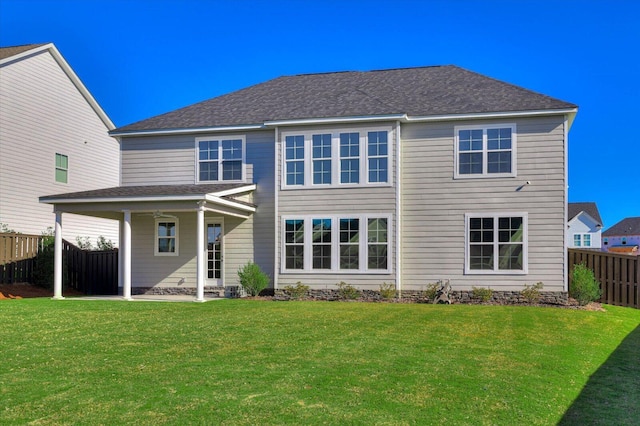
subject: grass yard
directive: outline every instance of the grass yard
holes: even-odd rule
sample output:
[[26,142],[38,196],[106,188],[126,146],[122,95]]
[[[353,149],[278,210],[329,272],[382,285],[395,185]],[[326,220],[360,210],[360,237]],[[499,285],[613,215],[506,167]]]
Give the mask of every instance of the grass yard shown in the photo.
[[320,302],[271,302],[248,300],[227,300],[204,303],[172,303],[25,299],[0,301],[0,424],[127,424],[148,425],[177,424],[527,424],[637,424],[640,414],[640,310],[606,306],[606,313],[550,308],[488,306]]

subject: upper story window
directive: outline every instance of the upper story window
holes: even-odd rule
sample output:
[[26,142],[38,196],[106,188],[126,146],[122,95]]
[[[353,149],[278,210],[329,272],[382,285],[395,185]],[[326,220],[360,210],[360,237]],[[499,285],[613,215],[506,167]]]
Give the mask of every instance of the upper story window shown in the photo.
[[514,124],[505,124],[501,125],[481,126],[455,126],[455,178],[486,177],[509,177],[516,176],[516,133]]
[[196,138],[197,150],[197,161],[198,167],[197,174],[199,182],[234,181],[240,181],[244,180],[245,149],[245,141],[243,137],[225,137],[221,138]]
[[68,157],[69,156],[57,153],[55,155],[55,181],[62,183],[68,183]]
[[389,157],[389,134],[391,128],[372,131],[337,130],[329,132],[288,132],[284,134],[282,158],[283,166],[282,188],[300,188],[378,185],[386,185],[390,184]]
[[528,242],[527,231],[527,213],[487,213],[483,214],[465,214],[466,226],[466,245],[465,274],[526,274],[528,269],[527,264]]

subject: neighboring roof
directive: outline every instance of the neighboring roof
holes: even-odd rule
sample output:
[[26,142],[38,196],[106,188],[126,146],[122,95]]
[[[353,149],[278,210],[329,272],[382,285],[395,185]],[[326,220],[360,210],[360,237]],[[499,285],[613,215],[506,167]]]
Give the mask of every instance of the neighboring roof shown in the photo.
[[112,134],[123,134],[135,132],[168,129],[184,129],[260,125],[271,122],[327,118],[403,116],[422,117],[511,112],[538,111],[575,109],[576,105],[566,102],[451,65],[360,72],[356,71],[298,75],[281,77],[116,129]]
[[8,58],[41,46],[46,44],[28,44],[26,45],[15,46],[7,47],[0,47],[0,60]]
[[[87,200],[106,201],[111,201],[117,199],[145,199],[163,197],[163,198],[174,197],[186,198],[203,197],[209,194],[213,194],[219,196],[224,196],[228,194],[245,192],[255,188],[255,184],[239,183],[226,183],[222,184],[161,185],[139,186],[122,186],[93,190],[59,194],[40,197],[40,202],[48,203],[73,202],[87,202]],[[236,203],[241,201],[234,200]]]
[[627,246],[612,246],[608,248],[608,252],[627,254],[637,254],[638,252],[638,245],[631,245]]
[[109,130],[113,130],[115,125],[100,106],[73,70],[60,53],[53,43],[48,43],[44,44],[35,44],[7,47],[0,47],[0,66],[7,66],[24,58],[29,57],[42,52],[48,51],[78,90],[85,98],[89,104]]
[[568,203],[568,217],[570,222],[573,219],[579,214],[583,212],[587,213],[590,217],[596,221],[598,225],[602,226],[602,220],[595,202],[579,202],[575,203]]
[[621,236],[640,235],[640,217],[630,217],[622,220],[606,230],[601,234],[604,236]]

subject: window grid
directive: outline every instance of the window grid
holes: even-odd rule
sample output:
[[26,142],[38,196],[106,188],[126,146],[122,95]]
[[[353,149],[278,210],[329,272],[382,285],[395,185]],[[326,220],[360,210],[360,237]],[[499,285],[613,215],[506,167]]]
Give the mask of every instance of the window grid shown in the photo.
[[360,148],[359,133],[340,133],[340,183],[359,183],[360,167]]
[[368,182],[375,183],[388,182],[388,132],[384,131],[377,131],[375,132],[368,132],[367,145],[368,143]]
[[313,169],[313,185],[326,184],[331,184],[332,166],[331,162],[332,152],[331,153],[332,139],[331,134],[320,134],[312,136],[312,147]]
[[304,220],[285,220],[285,264],[287,269],[304,269]]
[[387,269],[388,265],[388,224],[386,218],[370,218],[367,225],[368,239],[368,248],[367,252],[368,264],[368,269]]
[[332,256],[331,223],[331,219],[312,219],[312,269],[332,269]]
[[353,218],[339,219],[340,232],[339,236],[340,240],[339,248],[340,252],[339,261],[339,269],[359,269],[359,253],[360,223],[359,219]]
[[526,234],[526,214],[515,213],[510,214],[487,214],[481,215],[467,214],[467,252],[465,269],[466,273],[527,273]]
[[156,220],[155,229],[155,256],[178,256],[178,224],[177,220],[173,220],[169,221],[165,220]]
[[515,176],[515,125],[498,125],[473,128],[466,126],[456,127],[456,162],[455,177],[494,177]]
[[300,135],[288,136],[285,139],[285,152],[286,174],[286,181],[287,185],[304,185],[305,182],[304,177],[304,161],[305,157],[304,152],[304,136]]
[[244,149],[244,140],[240,138],[229,138],[225,139],[197,139],[198,163],[198,182],[223,181],[241,181],[243,177]]

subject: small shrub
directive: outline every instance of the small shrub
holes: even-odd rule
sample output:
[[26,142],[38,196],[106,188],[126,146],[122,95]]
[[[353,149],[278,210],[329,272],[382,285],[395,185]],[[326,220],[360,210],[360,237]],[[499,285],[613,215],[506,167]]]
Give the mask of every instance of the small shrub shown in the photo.
[[434,300],[438,291],[440,287],[440,283],[436,282],[435,283],[431,283],[427,284],[426,289],[422,292],[424,297],[432,301]]
[[525,289],[521,291],[522,296],[526,299],[528,303],[538,303],[540,299],[540,291],[543,287],[543,282],[539,282],[532,285],[525,285]]
[[0,222],[0,233],[15,233],[15,230],[11,229],[7,224]]
[[256,296],[263,290],[268,287],[270,280],[269,276],[261,270],[259,266],[250,261],[246,264],[238,269],[238,275],[240,284],[247,294],[251,296]]
[[341,299],[346,300],[353,300],[357,299],[360,295],[360,291],[351,285],[342,281],[337,284],[338,288],[338,292]]
[[587,305],[589,303],[600,299],[601,295],[600,283],[596,280],[593,272],[582,263],[574,265],[573,273],[573,277],[570,288],[570,296],[577,300],[581,306]]
[[83,237],[77,236],[76,239],[76,246],[81,249],[84,250],[92,250],[92,244],[90,240],[90,237],[87,236]]
[[292,299],[300,299],[304,297],[307,293],[309,289],[309,286],[305,285],[298,281],[296,286],[285,286],[283,290],[285,294],[286,294]]
[[[54,275],[54,257],[55,237],[53,227],[49,227],[41,233],[41,247],[35,259],[35,262],[33,274],[33,284],[43,288],[52,289],[53,287]],[[67,279],[67,268],[63,266],[63,283],[66,283]]]
[[385,283],[381,284],[380,287],[379,292],[381,297],[385,300],[390,300],[396,297],[397,291],[396,293],[395,285],[390,283]]
[[486,302],[490,300],[492,296],[493,292],[490,288],[482,288],[472,287],[472,292],[473,298],[478,299],[483,302]]
[[102,235],[98,237],[97,242],[97,250],[103,251],[112,250],[114,249],[114,243],[110,240],[107,239]]

